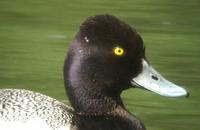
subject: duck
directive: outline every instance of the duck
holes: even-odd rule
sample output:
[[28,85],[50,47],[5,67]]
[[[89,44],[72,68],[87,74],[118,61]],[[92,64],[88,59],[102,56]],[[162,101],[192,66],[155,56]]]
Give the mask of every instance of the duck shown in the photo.
[[64,80],[65,90],[68,96],[71,106],[66,105],[59,101],[46,95],[28,90],[22,89],[0,89],[0,129],[13,130],[19,129],[23,130],[32,129],[55,130],[145,130],[146,128],[142,121],[127,110],[120,95],[125,90],[132,88],[142,88],[166,97],[187,97],[189,94],[186,89],[171,82],[164,78],[159,72],[155,70],[145,56],[145,47],[141,36],[135,29],[118,18],[109,14],[99,14],[88,18],[81,24],[79,30],[72,41],[69,48],[64,64]]

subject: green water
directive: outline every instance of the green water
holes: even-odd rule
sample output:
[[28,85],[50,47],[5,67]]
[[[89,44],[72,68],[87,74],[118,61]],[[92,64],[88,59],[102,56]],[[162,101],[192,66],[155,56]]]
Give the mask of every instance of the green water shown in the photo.
[[0,0],[0,88],[23,88],[43,93],[62,101],[67,102],[64,90],[62,71],[64,58],[65,58],[68,46],[73,37],[77,31],[80,24],[86,17],[102,13],[109,13],[119,17],[137,29],[143,37],[146,47],[146,54],[148,58],[154,66],[160,72],[168,79],[178,84],[183,86],[190,91],[190,98],[166,98],[147,91],[136,89],[127,90],[122,96],[126,105],[127,109],[141,119],[145,124],[148,130],[200,130],[200,63],[200,0],[192,0],[188,1],[180,0],[127,0],[122,1],[114,0],[89,0],[85,1],[81,0],[42,0],[38,1],[28,0]]

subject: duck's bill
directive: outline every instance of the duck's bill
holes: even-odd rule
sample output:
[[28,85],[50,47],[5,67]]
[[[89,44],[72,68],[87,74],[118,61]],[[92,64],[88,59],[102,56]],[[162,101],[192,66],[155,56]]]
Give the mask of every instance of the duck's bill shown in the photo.
[[135,86],[139,87],[144,88],[151,91],[161,95],[163,96],[170,97],[185,97],[189,96],[189,94],[183,87],[176,85],[173,83],[167,80],[154,69],[147,61],[143,59],[142,63],[143,65],[143,69],[141,73],[136,77],[132,79],[131,83]]

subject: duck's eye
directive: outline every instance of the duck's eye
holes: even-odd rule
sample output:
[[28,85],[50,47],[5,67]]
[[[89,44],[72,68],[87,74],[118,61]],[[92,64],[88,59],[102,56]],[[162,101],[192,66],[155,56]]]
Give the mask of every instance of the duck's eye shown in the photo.
[[124,49],[120,47],[115,47],[114,50],[114,54],[118,56],[120,56],[124,55]]

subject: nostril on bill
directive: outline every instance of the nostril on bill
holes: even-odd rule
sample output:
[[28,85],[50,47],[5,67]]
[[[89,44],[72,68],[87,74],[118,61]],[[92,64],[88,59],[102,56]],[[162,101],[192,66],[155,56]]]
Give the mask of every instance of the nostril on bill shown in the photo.
[[160,80],[159,79],[157,76],[153,75],[151,75],[152,79],[156,80]]

